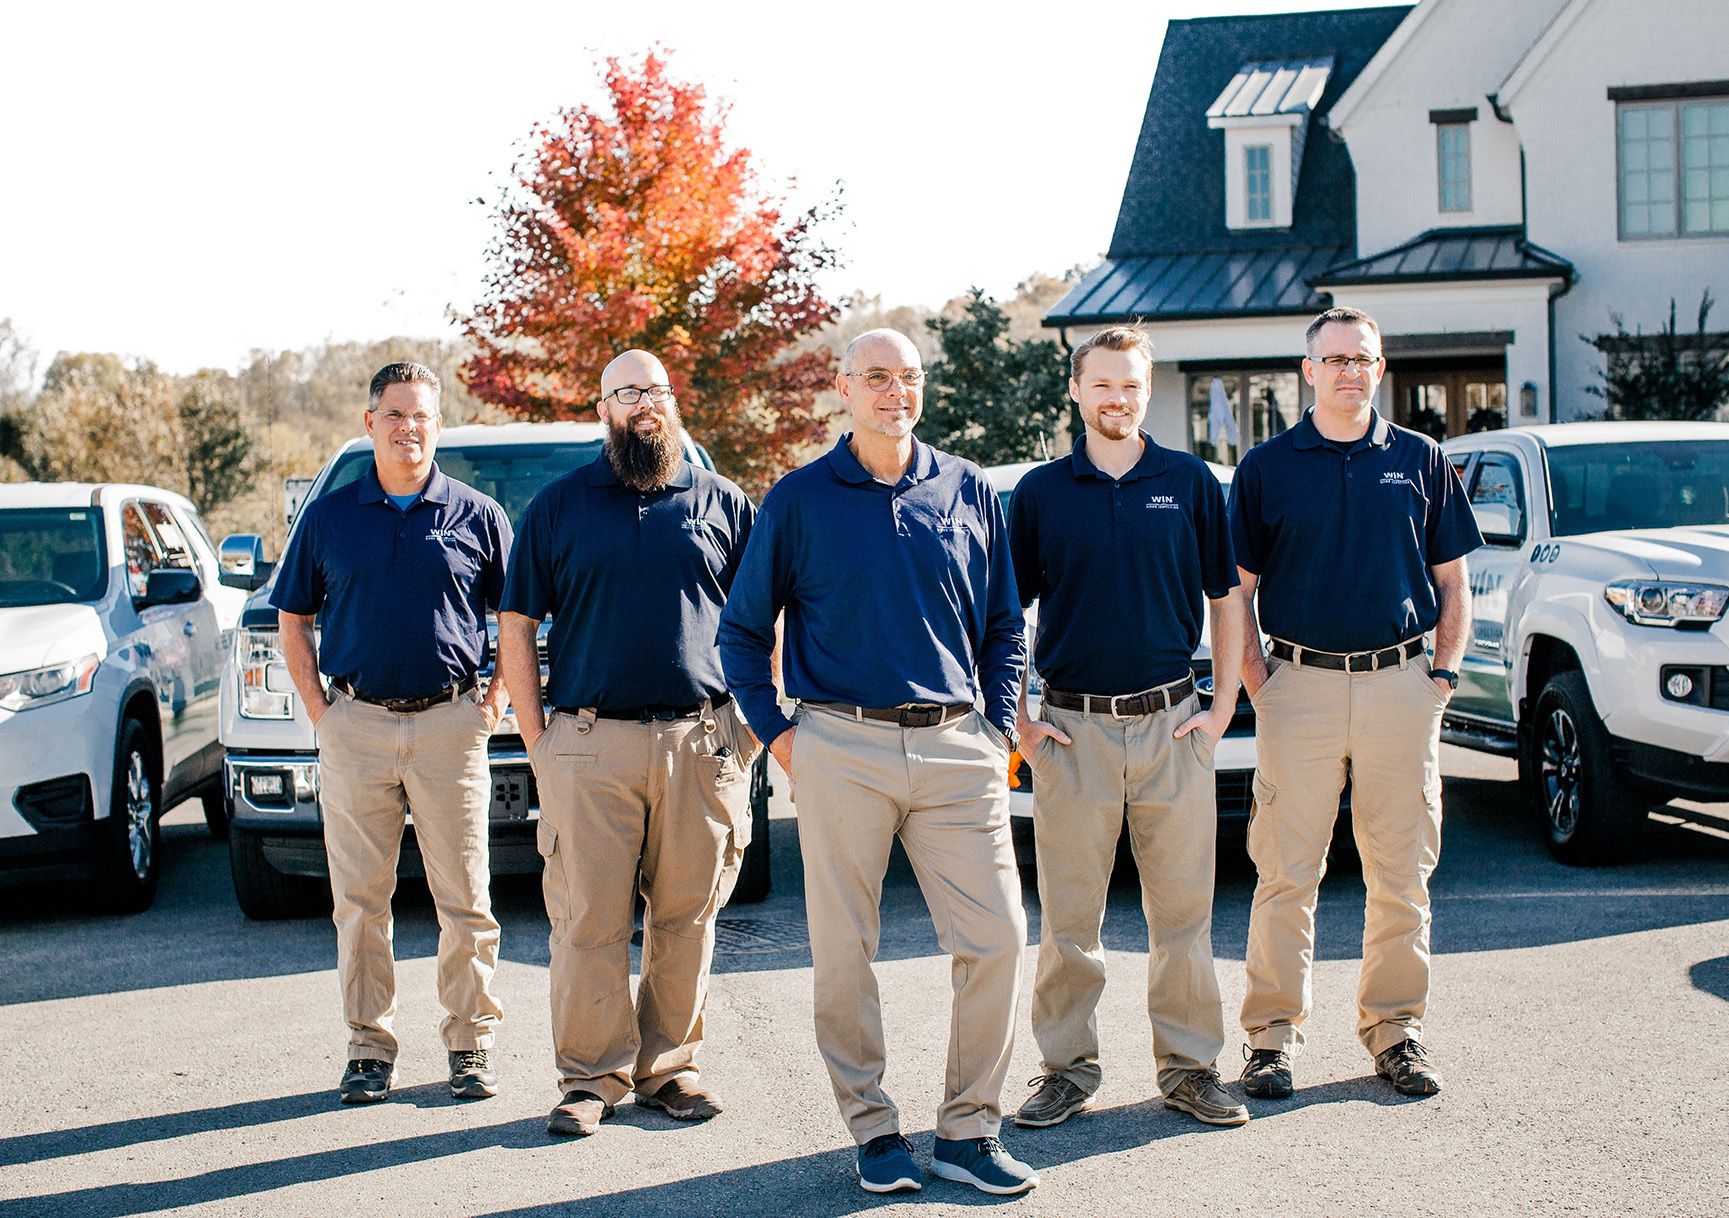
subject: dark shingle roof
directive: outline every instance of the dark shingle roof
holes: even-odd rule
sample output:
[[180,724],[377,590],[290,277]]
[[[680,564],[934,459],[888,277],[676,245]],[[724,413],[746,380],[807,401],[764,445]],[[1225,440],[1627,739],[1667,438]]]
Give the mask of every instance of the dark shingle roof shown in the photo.
[[[1301,279],[1356,252],[1354,176],[1345,146],[1317,131],[1305,143],[1291,228],[1233,231],[1225,225],[1224,131],[1208,126],[1207,111],[1246,63],[1333,59],[1333,68],[1314,114],[1323,117],[1405,16],[1409,6],[1172,21],[1168,27],[1105,266],[1096,269],[1045,317],[1049,326],[1124,319],[1313,311],[1322,305]],[[1218,265],[1206,280],[1216,292],[1195,283],[1200,269],[1170,255],[1211,256]],[[1190,288],[1167,295],[1158,284],[1182,274]],[[1151,289],[1133,297],[1121,290],[1137,280]],[[1279,277],[1294,262],[1300,270],[1294,280]],[[1108,295],[1096,292],[1106,278],[1115,283]]]
[[1337,264],[1310,278],[1309,283],[1317,287],[1341,285],[1474,279],[1537,278],[1573,278],[1574,268],[1570,262],[1526,240],[1520,226],[1432,229],[1401,245],[1368,257]]

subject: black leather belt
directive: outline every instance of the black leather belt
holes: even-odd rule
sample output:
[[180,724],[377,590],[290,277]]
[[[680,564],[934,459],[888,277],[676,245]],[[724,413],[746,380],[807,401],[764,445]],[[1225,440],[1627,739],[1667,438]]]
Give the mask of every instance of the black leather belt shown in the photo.
[[[699,717],[706,705],[717,710],[731,702],[730,694],[723,693],[710,700],[682,706],[658,706],[621,709],[595,708],[595,718],[599,719],[647,723],[652,722],[666,722]],[[586,708],[555,707],[556,713],[574,716],[582,714]]]
[[417,698],[376,698],[359,691],[343,678],[332,678],[331,686],[348,694],[358,701],[378,706],[396,713],[417,713],[452,701],[477,687],[479,677],[471,675],[437,693]]
[[1186,700],[1195,690],[1194,676],[1190,675],[1178,681],[1138,693],[1119,695],[1096,695],[1069,693],[1046,688],[1042,697],[1043,703],[1060,709],[1078,711],[1089,714],[1105,714],[1120,719],[1161,712]]
[[1416,658],[1424,653],[1423,640],[1419,637],[1385,649],[1348,653],[1334,653],[1302,647],[1283,640],[1273,639],[1269,653],[1279,659],[1298,663],[1302,667],[1308,666],[1350,673],[1373,672],[1385,667],[1398,664],[1402,659]]
[[907,705],[890,708],[868,708],[845,704],[813,702],[811,705],[852,718],[894,723],[904,728],[919,728],[943,725],[959,718],[975,709],[973,703],[944,705]]

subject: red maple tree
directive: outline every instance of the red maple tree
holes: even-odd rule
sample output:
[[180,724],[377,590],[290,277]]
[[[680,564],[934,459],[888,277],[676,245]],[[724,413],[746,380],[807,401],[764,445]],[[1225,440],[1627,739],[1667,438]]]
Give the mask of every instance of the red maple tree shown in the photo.
[[561,110],[553,122],[537,125],[514,169],[515,181],[499,201],[482,301],[461,321],[474,348],[461,373],[471,392],[527,420],[593,418],[601,370],[618,351],[637,346],[656,353],[667,367],[688,429],[711,451],[719,468],[750,491],[762,491],[791,463],[793,450],[824,438],[816,395],[832,384],[835,361],[828,350],[792,351],[795,341],[837,315],[812,280],[836,258],[816,232],[837,206],[832,202],[787,219],[783,199],[761,189],[749,151],[725,146],[726,106],[710,102],[702,86],[670,79],[661,56],[651,52],[636,66],[609,57],[604,77],[611,113],[588,106]]

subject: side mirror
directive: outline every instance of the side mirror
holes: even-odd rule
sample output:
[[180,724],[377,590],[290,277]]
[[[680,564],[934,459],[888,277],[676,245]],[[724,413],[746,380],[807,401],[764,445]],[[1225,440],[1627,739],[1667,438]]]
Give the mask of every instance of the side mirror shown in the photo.
[[1516,508],[1507,503],[1485,503],[1472,504],[1472,510],[1479,530],[1488,544],[1508,546],[1521,544],[1526,536],[1520,514]]
[[219,582],[224,586],[250,591],[256,590],[268,580],[274,565],[263,560],[263,540],[259,535],[238,534],[226,537],[221,544],[219,552],[220,575]]
[[144,596],[136,603],[139,609],[162,605],[196,602],[202,594],[202,584],[195,570],[178,568],[160,568],[149,573]]

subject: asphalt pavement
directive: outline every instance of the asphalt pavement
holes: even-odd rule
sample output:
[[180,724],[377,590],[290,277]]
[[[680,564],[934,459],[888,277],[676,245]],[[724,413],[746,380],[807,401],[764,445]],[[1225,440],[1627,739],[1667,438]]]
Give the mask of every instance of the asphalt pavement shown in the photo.
[[[1144,1011],[1146,933],[1135,888],[1114,888],[1106,926],[1110,979],[1100,1013],[1105,1084],[1096,1109],[1049,1130],[1004,1129],[1009,1149],[1041,1170],[1043,1185],[1023,1199],[997,1199],[930,1177],[919,1195],[874,1199],[855,1186],[852,1149],[816,1053],[795,822],[778,799],[771,900],[725,910],[707,1021],[704,1078],[728,1106],[714,1122],[688,1126],[626,1103],[594,1138],[549,1139],[544,1115],[556,1100],[547,1009],[547,925],[535,880],[501,878],[494,891],[503,933],[498,1098],[460,1103],[448,1097],[435,991],[436,926],[423,884],[407,883],[397,899],[402,1083],[388,1104],[344,1108],[334,1098],[345,1052],[329,922],[248,923],[234,905],[225,855],[188,804],[170,814],[163,885],[154,909],[133,918],[86,915],[78,891],[0,889],[0,1075],[12,1088],[0,1110],[0,1216],[184,1214],[753,1215],[941,1214],[990,1205],[1029,1215],[1729,1214],[1729,807],[1669,807],[1642,854],[1613,869],[1575,870],[1552,862],[1517,805],[1511,763],[1446,748],[1446,836],[1435,882],[1434,980],[1426,1037],[1447,1079],[1441,1096],[1404,1100],[1378,1079],[1352,1033],[1364,887],[1353,866],[1335,865],[1322,888],[1313,1017],[1291,1100],[1249,1103],[1255,1119],[1239,1130],[1206,1128],[1159,1103]],[[928,1157],[944,1069],[949,974],[910,871],[898,854],[886,884],[879,970],[890,1050],[888,1085],[921,1160]],[[1213,940],[1227,1012],[1226,1078],[1240,1070],[1236,1020],[1253,873],[1238,843],[1222,843]],[[1012,1111],[1040,1066],[1026,1017],[1036,950],[1028,947],[1019,1036],[1005,1105]],[[1035,941],[1038,896],[1025,889]]]

